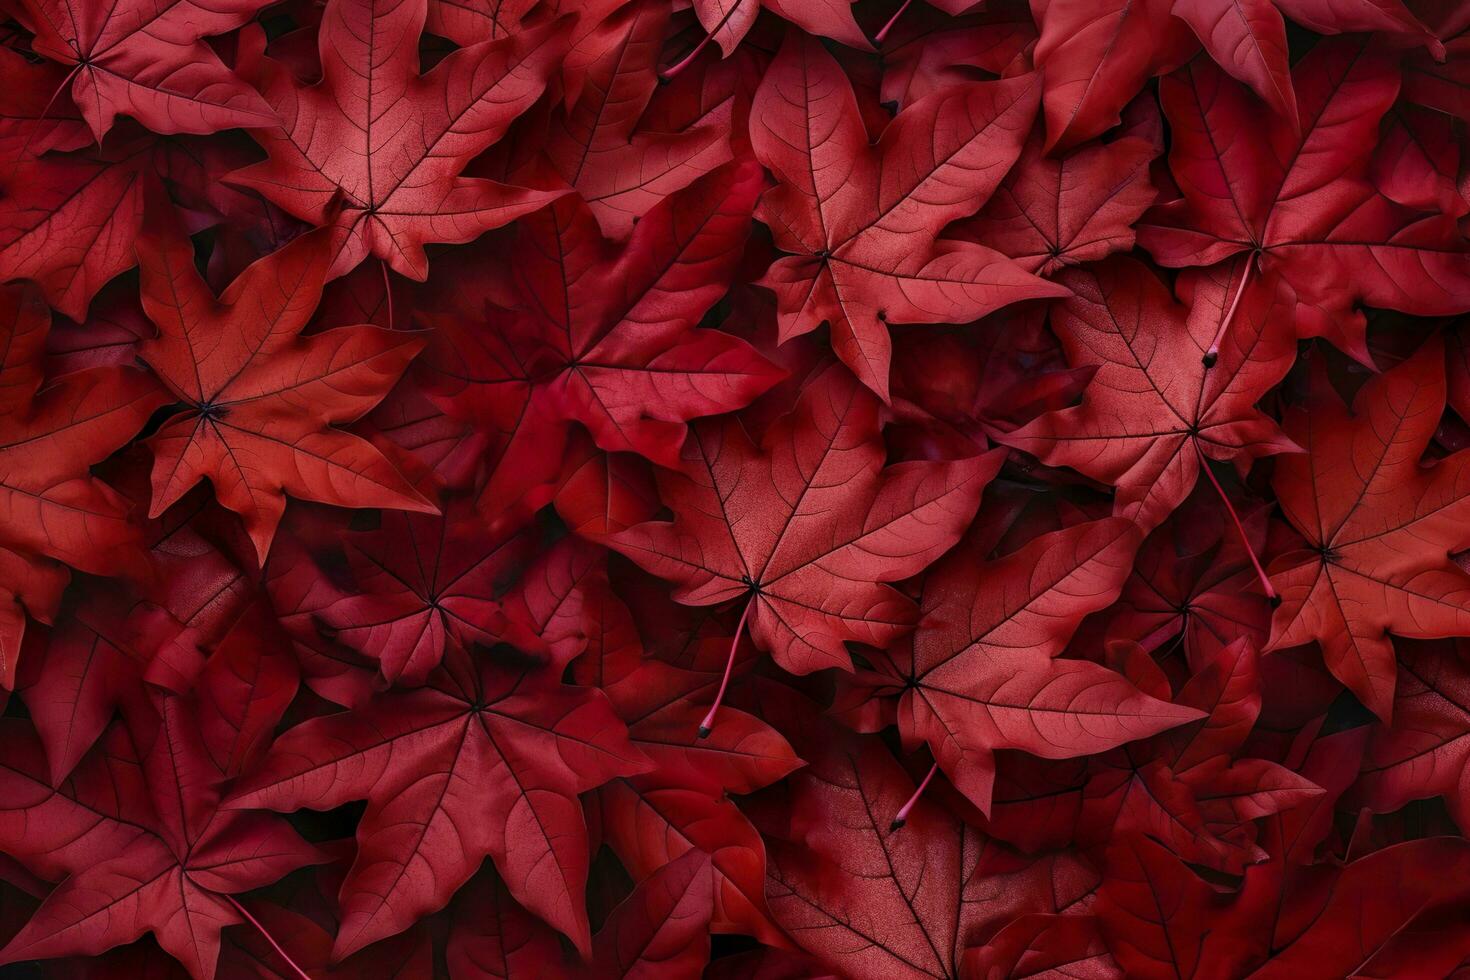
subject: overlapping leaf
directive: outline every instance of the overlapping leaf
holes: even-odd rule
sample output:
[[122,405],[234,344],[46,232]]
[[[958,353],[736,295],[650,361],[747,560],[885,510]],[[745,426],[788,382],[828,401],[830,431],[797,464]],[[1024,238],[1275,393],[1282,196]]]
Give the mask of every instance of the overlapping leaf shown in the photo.
[[968,322],[1015,301],[1061,295],[1063,291],[1036,279],[993,250],[973,243],[938,238],[946,223],[973,214],[993,192],[1019,154],[1034,117],[1039,91],[1035,76],[946,88],[910,105],[889,124],[875,147],[870,147],[850,84],[830,55],[813,39],[791,32],[762,82],[752,109],[751,141],[758,159],[775,175],[779,185],[764,196],[756,216],[770,228],[778,248],[793,255],[776,260],[762,282],[777,293],[781,340],[788,340],[830,322],[834,351],[861,381],[886,400],[890,354],[888,323]]

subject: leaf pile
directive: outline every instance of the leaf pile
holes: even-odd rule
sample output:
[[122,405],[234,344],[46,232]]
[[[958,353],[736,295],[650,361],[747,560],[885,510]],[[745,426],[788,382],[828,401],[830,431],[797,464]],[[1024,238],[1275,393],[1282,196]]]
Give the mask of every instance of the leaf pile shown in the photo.
[[1470,6],[1440,0],[0,0],[0,976],[221,980],[651,978],[655,979],[1470,978]]

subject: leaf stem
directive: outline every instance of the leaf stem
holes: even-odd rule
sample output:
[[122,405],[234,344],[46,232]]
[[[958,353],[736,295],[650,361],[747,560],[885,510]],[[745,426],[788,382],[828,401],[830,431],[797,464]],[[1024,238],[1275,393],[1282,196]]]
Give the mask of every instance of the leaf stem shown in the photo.
[[722,680],[714,701],[698,728],[698,737],[702,739],[708,737],[711,733],[716,714],[724,698],[732,673],[738,647],[750,610],[754,603],[754,594],[752,593],[746,603],[730,646],[730,650]]
[[913,0],[904,0],[904,2],[883,27],[874,37],[875,44],[880,45],[884,42],[886,36],[898,21],[911,4]]
[[900,809],[892,821],[890,827],[890,832],[898,830],[904,826],[912,810],[938,771],[937,762],[932,764],[930,770],[908,800]]
[[1233,523],[1239,537],[1267,597],[1274,603],[1278,598],[1277,592],[1271,584],[1248,538],[1244,528],[1234,508],[1214,474],[1197,438],[1193,438],[1192,442],[1199,457],[1200,465],[1219,497]]
[[235,908],[265,939],[285,964],[302,980],[312,980],[309,974],[304,971],[277,942],[271,934],[233,895],[225,894],[223,895]]
[[1251,274],[1255,266],[1255,251],[1246,255],[1245,268],[1239,285],[1209,348],[1203,356],[1202,361],[1206,368],[1212,367],[1218,360],[1219,347],[1230,324],[1251,278]]

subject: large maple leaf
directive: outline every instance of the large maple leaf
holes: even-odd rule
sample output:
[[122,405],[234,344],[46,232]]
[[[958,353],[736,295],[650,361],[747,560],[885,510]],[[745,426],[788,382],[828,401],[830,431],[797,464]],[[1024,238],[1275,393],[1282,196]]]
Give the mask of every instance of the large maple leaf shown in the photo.
[[345,506],[386,507],[431,512],[435,510],[375,447],[333,425],[353,421],[376,405],[424,344],[421,338],[366,325],[339,328],[306,337],[298,336],[316,309],[331,256],[329,230],[314,231],[252,264],[216,299],[195,268],[193,247],[158,204],[138,245],[144,308],[160,333],[143,344],[140,353],[186,408],[150,438],[155,457],[151,516],[159,515],[207,476],[221,504],[240,515],[262,562],[285,508],[285,495]]
[[876,696],[898,696],[897,721],[906,744],[927,741],[939,765],[982,812],[990,812],[996,749],[1021,750],[1049,758],[1067,758],[1102,752],[1134,739],[1143,738],[1199,717],[1193,709],[1167,704],[1141,693],[1122,676],[1094,663],[1056,658],[1084,616],[1107,605],[1118,595],[1140,536],[1131,521],[1114,518],[1040,536],[1018,551],[995,562],[985,562],[970,548],[962,546],[931,569],[922,582],[920,621],[912,637],[874,661],[877,669],[854,677],[855,694],[867,687]]
[[319,853],[276,815],[218,809],[221,774],[205,751],[212,741],[202,736],[195,704],[172,695],[157,695],[146,719],[135,712],[128,725],[115,724],[99,746],[59,788],[51,788],[40,746],[25,732],[7,727],[0,776],[0,845],[45,876],[66,877],[0,954],[0,963],[75,954],[94,956],[114,946],[132,942],[148,932],[198,980],[214,977],[222,927],[245,922],[233,895],[266,885],[295,869],[321,860]]
[[1173,267],[1211,265],[1234,257],[1238,270],[1278,271],[1297,293],[1297,329],[1303,336],[1322,336],[1369,365],[1358,302],[1419,315],[1457,314],[1470,308],[1470,254],[1452,216],[1411,211],[1379,193],[1367,176],[1381,118],[1399,93],[1399,73],[1392,59],[1357,38],[1320,42],[1293,67],[1301,122],[1300,133],[1285,119],[1263,119],[1248,91],[1208,61],[1198,60],[1160,82],[1160,97],[1171,127],[1170,167],[1182,195],[1153,209],[1139,228],[1139,242],[1162,264]]
[[31,46],[36,53],[70,67],[70,95],[99,142],[119,114],[131,115],[151,131],[162,133],[211,133],[230,128],[270,125],[274,121],[271,109],[252,88],[232,73],[202,37],[226,33],[249,20],[266,4],[259,0],[109,0],[105,3],[87,3],[74,0],[18,0],[16,14],[35,35]]
[[521,223],[511,264],[501,270],[508,282],[491,275],[511,308],[466,309],[480,294],[457,304],[461,312],[431,318],[436,330],[424,371],[437,401],[457,417],[470,420],[505,444],[505,459],[480,494],[487,515],[522,497],[529,487],[550,482],[560,469],[570,422],[584,426],[601,449],[638,453],[669,467],[677,464],[689,419],[740,409],[779,380],[781,372],[747,343],[726,333],[694,327],[721,297],[739,261],[750,226],[750,209],[763,181],[758,167],[748,161],[723,167],[662,201],[639,222],[624,246],[605,241],[588,206],[571,196]]
[[88,470],[133,437],[167,396],[152,379],[132,367],[98,367],[66,375],[47,385],[42,366],[50,315],[34,287],[0,287],[0,510],[5,516],[0,522],[0,689],[12,689],[27,614],[49,622],[68,578],[62,564],[105,576],[141,566],[141,536],[129,522],[125,500]]
[[775,176],[779,184],[762,198],[756,217],[770,227],[778,248],[793,255],[776,260],[761,283],[776,291],[781,342],[830,322],[833,348],[864,384],[887,400],[890,352],[889,323],[965,323],[1019,300],[1064,295],[1064,290],[1034,277],[997,252],[972,242],[939,239],[940,231],[952,221],[974,214],[993,192],[1020,153],[1035,114],[1040,84],[1035,76],[949,87],[908,106],[886,126],[876,146],[871,147],[850,82],[831,55],[814,39],[792,31],[763,79],[751,111],[751,141],[758,158]]
[[1208,460],[1241,461],[1297,449],[1254,404],[1289,371],[1297,351],[1288,310],[1268,281],[1251,285],[1243,278],[1226,281],[1200,274],[1180,278],[1188,312],[1149,268],[1130,258],[1116,258],[1106,263],[1066,272],[1058,277],[1076,293],[1056,307],[1051,320],[1072,365],[1097,367],[1080,405],[1043,416],[1001,440],[1052,465],[1066,465],[1118,488],[1114,510],[1152,529],[1189,495]]
[[674,522],[648,521],[611,536],[608,543],[655,574],[678,583],[674,598],[691,606],[744,601],[744,620],[754,640],[786,669],[798,673],[851,665],[846,640],[883,647],[913,623],[913,604],[886,583],[913,576],[953,545],[977,508],[980,492],[1002,462],[998,451],[952,463],[912,462],[885,468],[877,400],[834,366],[808,385],[793,412],[769,427],[758,448],[735,418],[695,425],[685,445],[678,470],[658,473],[661,497],[675,513]]
[[1280,459],[1273,483],[1284,515],[1305,538],[1307,548],[1280,555],[1269,568],[1283,602],[1273,616],[1270,649],[1278,649],[1318,641],[1328,668],[1371,710],[1387,721],[1392,712],[1395,678],[1394,653],[1388,632],[1421,640],[1470,632],[1470,575],[1446,557],[1470,544],[1465,525],[1470,512],[1470,453],[1462,451],[1425,467],[1420,460],[1445,408],[1445,372],[1442,342],[1435,338],[1400,366],[1370,379],[1355,396],[1351,412],[1334,391],[1320,362],[1314,365],[1309,401],[1288,411],[1284,428],[1309,454]]
[[578,794],[618,776],[640,772],[648,765],[599,691],[560,684],[557,666],[517,667],[453,651],[423,689],[385,693],[359,709],[306,721],[280,736],[258,770],[242,778],[227,804],[236,808],[327,809],[352,800],[369,801],[357,832],[358,852],[341,890],[342,923],[333,949],[338,958],[405,929],[422,916],[442,907],[488,856],[517,900],[571,938],[586,955],[591,938],[583,896],[590,856]]
[[[538,99],[564,45],[564,30],[555,24],[460,49],[420,76],[416,43],[425,22],[427,0],[333,0],[326,7],[320,32],[321,82],[303,88],[282,65],[268,64],[264,92],[280,119],[280,127],[253,131],[271,158],[231,174],[229,181],[252,189],[303,220],[337,229],[331,276],[345,275],[371,254],[402,274],[423,281],[429,271],[425,243],[463,243],[546,204],[557,195],[459,176],[467,163],[498,140],[516,117]],[[344,206],[332,213],[339,195]]]

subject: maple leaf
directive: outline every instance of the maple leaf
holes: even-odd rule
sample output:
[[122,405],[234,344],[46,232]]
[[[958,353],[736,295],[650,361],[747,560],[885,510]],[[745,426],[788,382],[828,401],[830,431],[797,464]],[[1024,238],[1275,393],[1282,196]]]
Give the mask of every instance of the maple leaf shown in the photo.
[[876,676],[854,678],[854,685],[873,688],[873,694],[898,695],[897,718],[906,745],[927,741],[939,766],[982,812],[990,812],[995,749],[1016,749],[1053,759],[1099,753],[1194,719],[1197,711],[1164,703],[1140,693],[1122,677],[1096,664],[1056,658],[1083,617],[1115,599],[1140,536],[1131,522],[1116,517],[1039,537],[1012,555],[986,564],[969,548],[960,548],[927,572],[920,595],[921,617],[913,636],[878,659]]
[[[279,128],[253,130],[270,159],[230,174],[229,182],[253,189],[302,220],[336,229],[330,277],[345,275],[371,254],[404,276],[422,281],[428,274],[427,243],[464,243],[545,205],[558,195],[459,176],[466,164],[497,141],[515,118],[538,98],[565,42],[562,25],[552,24],[460,49],[420,76],[415,43],[423,28],[428,0],[332,0],[325,9],[319,34],[322,81],[302,88],[281,65],[267,65],[264,92],[280,120]],[[344,206],[333,214],[339,196]]]
[[65,878],[0,954],[0,963],[76,954],[93,956],[153,931],[161,946],[199,980],[213,978],[220,949],[220,927],[243,922],[233,895],[271,883],[296,868],[320,862],[321,856],[279,817],[218,809],[220,774],[204,752],[194,705],[173,695],[156,695],[150,716],[112,726],[99,747],[55,790],[46,779],[43,755],[30,734],[8,726],[0,778],[5,804],[0,810],[0,846],[46,875]]
[[500,625],[500,605],[495,601],[519,564],[527,559],[532,543],[526,536],[495,537],[486,535],[471,509],[457,500],[443,501],[444,516],[385,512],[377,529],[349,534],[343,544],[357,590],[313,612],[318,630],[328,630],[334,640],[378,661],[381,674],[391,685],[420,686],[442,660],[447,644],[489,644]]
[[298,336],[317,306],[330,257],[329,231],[314,231],[252,264],[216,299],[195,268],[192,246],[160,205],[138,242],[143,306],[160,333],[143,343],[140,354],[186,407],[149,439],[155,456],[151,516],[157,517],[202,479],[209,478],[221,504],[241,516],[259,558],[264,560],[285,507],[285,495],[346,506],[390,507],[426,512],[436,511],[374,447],[332,424],[355,420],[376,405],[424,344],[421,338],[365,325],[330,330],[303,338]]
[[1307,406],[1287,410],[1285,431],[1310,453],[1279,460],[1273,483],[1284,515],[1305,538],[1305,548],[1284,553],[1272,562],[1269,573],[1283,600],[1272,619],[1270,650],[1318,641],[1328,669],[1381,719],[1391,716],[1395,676],[1393,647],[1387,633],[1422,639],[1454,635],[1470,627],[1465,600],[1470,594],[1470,575],[1448,560],[1448,553],[1464,549],[1466,515],[1470,513],[1466,476],[1470,454],[1456,453],[1428,467],[1420,459],[1444,411],[1445,377],[1442,342],[1432,338],[1408,361],[1367,381],[1354,399],[1351,413],[1331,387],[1320,361],[1314,362]]
[[1293,363],[1296,348],[1287,311],[1268,281],[1251,290],[1245,277],[1221,279],[1204,273],[1181,278],[1179,289],[1189,307],[1187,312],[1152,271],[1134,259],[1121,257],[1059,276],[1075,292],[1053,313],[1053,326],[1073,366],[1097,366],[1081,405],[1050,413],[1000,439],[1007,444],[1031,453],[1050,465],[1065,465],[1118,488],[1114,512],[1131,517],[1146,529],[1154,527],[1187,497],[1208,460],[1241,461],[1298,449],[1254,404],[1285,375]]
[[167,397],[150,377],[132,368],[97,367],[65,375],[47,384],[42,367],[50,316],[34,287],[0,287],[0,456],[0,494],[6,519],[0,522],[0,689],[13,689],[26,614],[50,622],[68,577],[63,564],[102,576],[141,568],[141,537],[128,520],[127,502],[88,470],[133,437]]
[[[1255,576],[1245,549],[1263,550],[1265,520],[1245,518],[1249,539],[1244,541],[1230,529],[1228,518],[1209,492],[1197,486],[1192,495],[1142,544],[1116,605],[1100,614],[1093,626],[1108,639],[1134,639],[1161,659],[1181,645],[1190,671],[1199,670],[1236,637],[1245,635],[1260,647],[1267,643],[1271,610],[1265,597],[1250,587]],[[1082,634],[1093,640],[1093,631],[1084,625]]]
[[1322,336],[1367,365],[1372,363],[1365,346],[1362,314],[1352,308],[1357,302],[1419,315],[1454,314],[1470,309],[1470,256],[1451,216],[1408,210],[1375,190],[1367,175],[1381,119],[1399,92],[1399,74],[1392,60],[1356,39],[1320,42],[1293,67],[1301,123],[1300,134],[1289,123],[1275,118],[1263,120],[1247,91],[1209,62],[1198,60],[1160,82],[1160,96],[1173,136],[1168,160],[1181,197],[1157,206],[1138,228],[1138,242],[1166,267],[1211,265],[1243,254],[1234,264],[1278,273],[1297,292],[1297,329],[1302,336]]
[[338,958],[405,929],[422,916],[443,907],[488,855],[517,900],[572,939],[585,956],[591,940],[582,896],[589,860],[585,827],[577,795],[619,775],[630,775],[648,767],[599,691],[560,684],[553,667],[516,667],[452,651],[423,689],[386,692],[359,709],[306,721],[278,737],[260,768],[241,779],[226,805],[236,808],[326,809],[363,798],[369,805],[358,827],[357,856],[341,887],[342,924],[333,949]]
[[436,336],[425,361],[425,377],[437,401],[449,412],[503,437],[505,459],[480,494],[488,513],[519,498],[537,484],[549,485],[558,473],[570,422],[582,424],[604,450],[636,452],[664,465],[675,466],[689,419],[739,409],[780,380],[781,372],[745,342],[719,331],[693,328],[703,314],[720,299],[748,234],[750,207],[762,184],[759,168],[749,162],[726,166],[667,198],[640,221],[624,247],[603,240],[589,207],[570,196],[522,223],[509,273],[516,309],[466,312],[432,318]]
[[685,604],[708,605],[743,599],[750,636],[784,668],[795,673],[850,666],[846,640],[882,647],[913,623],[913,604],[885,583],[913,576],[952,545],[974,513],[982,489],[1002,463],[998,452],[950,463],[913,462],[883,468],[877,400],[834,368],[809,383],[792,413],[770,427],[758,447],[735,419],[694,425],[677,470],[658,472],[660,496],[675,513],[674,522],[645,522],[610,537],[607,543],[656,575],[679,583],[673,598]]
[[756,216],[771,229],[777,248],[791,254],[776,260],[761,283],[776,292],[782,343],[830,322],[834,351],[862,382],[887,401],[890,346],[888,323],[964,323],[1019,300],[1065,295],[1065,290],[1031,276],[999,253],[972,242],[938,239],[943,226],[974,213],[990,196],[1019,155],[1035,113],[1040,84],[1035,76],[949,87],[906,107],[884,130],[876,146],[870,146],[850,83],[834,59],[815,40],[791,31],[761,83],[751,113],[751,141],[756,155],[779,183],[762,197]]
[[15,14],[34,35],[32,51],[70,67],[71,97],[99,142],[119,114],[130,115],[150,130],[161,133],[211,133],[230,128],[269,125],[274,121],[271,109],[255,91],[229,71],[202,37],[229,32],[252,18],[263,5],[262,0],[230,0],[202,3],[186,0],[110,0],[101,4],[78,3],[73,0],[19,0]]
[[1064,267],[1100,260],[1111,254],[1131,250],[1135,236],[1133,226],[1155,199],[1148,175],[1149,166],[1158,151],[1148,140],[1130,135],[1108,144],[1090,145],[1054,159],[1045,155],[1039,133],[1028,140],[1017,162],[979,213],[952,233],[1006,254],[1026,271],[1050,276]]

